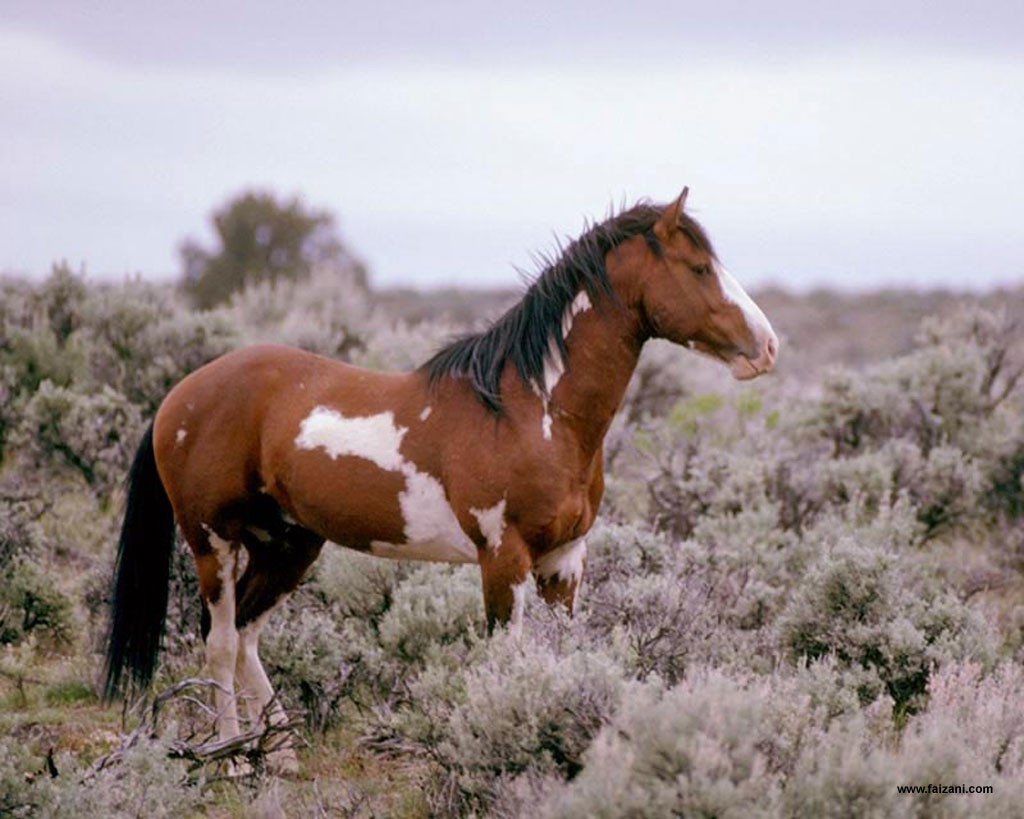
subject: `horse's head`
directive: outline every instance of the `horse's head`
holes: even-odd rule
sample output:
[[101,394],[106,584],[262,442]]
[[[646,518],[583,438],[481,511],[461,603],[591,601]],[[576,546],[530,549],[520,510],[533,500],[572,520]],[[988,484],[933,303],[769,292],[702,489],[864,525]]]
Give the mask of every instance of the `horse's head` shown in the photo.
[[665,338],[725,362],[737,379],[751,379],[773,368],[778,350],[778,339],[764,314],[733,277],[720,264],[702,228],[683,211],[688,189],[684,188],[680,196],[665,209],[653,228],[660,249],[656,263],[645,276],[642,298],[643,308],[654,336]]

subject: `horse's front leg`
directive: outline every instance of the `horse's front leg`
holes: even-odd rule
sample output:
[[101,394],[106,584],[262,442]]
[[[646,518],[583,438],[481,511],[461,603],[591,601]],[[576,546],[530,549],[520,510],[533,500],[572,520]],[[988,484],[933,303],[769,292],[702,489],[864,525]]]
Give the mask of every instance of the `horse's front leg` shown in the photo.
[[543,555],[534,562],[533,571],[539,596],[552,606],[563,605],[570,613],[574,612],[584,572],[586,559],[586,541],[582,537],[561,545]]
[[494,550],[489,546],[480,549],[479,557],[482,577],[484,602],[488,626],[488,633],[492,633],[497,625],[508,625],[510,631],[517,634],[521,632],[526,589],[532,565],[529,550],[526,543],[516,529],[510,526],[503,531],[500,546]]

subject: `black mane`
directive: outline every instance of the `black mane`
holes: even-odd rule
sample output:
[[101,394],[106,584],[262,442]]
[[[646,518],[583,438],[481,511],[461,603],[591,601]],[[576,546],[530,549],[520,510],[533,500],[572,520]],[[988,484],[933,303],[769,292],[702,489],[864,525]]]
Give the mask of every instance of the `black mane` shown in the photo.
[[[524,383],[544,385],[544,359],[553,338],[560,356],[565,360],[566,350],[561,330],[564,313],[582,289],[595,305],[601,295],[615,297],[605,267],[605,257],[615,247],[633,236],[642,235],[655,255],[660,255],[660,246],[653,228],[664,208],[643,201],[597,225],[592,223],[553,260],[542,257],[543,268],[520,301],[484,331],[463,336],[444,347],[421,367],[432,386],[444,376],[467,377],[480,400],[494,413],[501,413],[500,378],[507,362],[512,361]],[[706,236],[700,226],[686,215],[681,215],[681,226],[695,243],[710,250]]]

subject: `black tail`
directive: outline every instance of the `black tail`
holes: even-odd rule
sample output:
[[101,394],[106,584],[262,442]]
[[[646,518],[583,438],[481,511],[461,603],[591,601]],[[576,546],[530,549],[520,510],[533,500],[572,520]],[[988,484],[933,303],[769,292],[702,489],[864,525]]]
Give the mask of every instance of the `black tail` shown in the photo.
[[143,436],[128,476],[126,509],[116,559],[111,622],[107,651],[104,696],[107,702],[122,695],[127,675],[135,685],[144,688],[152,679],[157,662],[167,609],[170,568],[174,542],[174,519],[171,505],[157,470],[152,439],[153,429],[152,423]]

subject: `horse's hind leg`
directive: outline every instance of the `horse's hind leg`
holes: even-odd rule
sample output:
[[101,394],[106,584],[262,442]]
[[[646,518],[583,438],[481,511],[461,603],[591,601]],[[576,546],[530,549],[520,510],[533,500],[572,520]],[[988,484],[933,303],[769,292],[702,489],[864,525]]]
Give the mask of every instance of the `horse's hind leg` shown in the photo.
[[[257,728],[261,720],[266,719],[272,724],[282,724],[288,720],[282,705],[275,700],[272,686],[259,658],[258,649],[259,636],[271,612],[299,583],[322,549],[323,539],[310,532],[292,527],[287,540],[263,540],[264,530],[256,530],[261,538],[248,529],[243,539],[249,553],[249,562],[238,584],[236,624],[238,631],[236,670],[241,698],[245,704],[251,730]],[[278,770],[293,771],[297,769],[297,761],[291,748],[280,748],[272,752],[270,761]]]
[[208,527],[203,527],[203,531],[194,533],[188,538],[194,552],[201,594],[210,620],[209,632],[206,637],[206,656],[208,672],[215,683],[214,700],[217,713],[218,736],[223,741],[239,734],[239,724],[233,686],[238,647],[238,637],[235,623],[236,617],[235,588],[237,573],[238,544],[221,538]]

